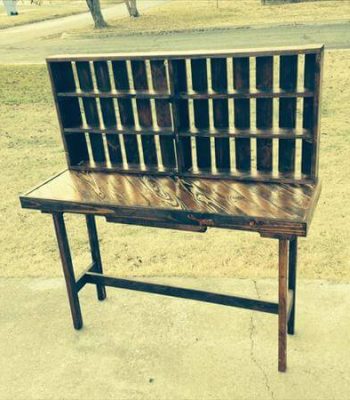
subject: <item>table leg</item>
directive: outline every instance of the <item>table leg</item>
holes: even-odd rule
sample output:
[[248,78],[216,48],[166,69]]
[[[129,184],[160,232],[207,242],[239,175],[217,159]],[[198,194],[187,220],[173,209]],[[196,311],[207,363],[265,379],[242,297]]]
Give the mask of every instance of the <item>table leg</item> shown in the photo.
[[[95,215],[86,215],[86,220],[89,239],[90,248],[91,250],[92,260],[95,264],[95,272],[103,274],[102,262],[100,252],[97,232],[95,219]],[[98,300],[103,301],[106,297],[106,291],[104,285],[99,284],[96,285],[97,293]]]
[[62,265],[65,279],[70,306],[73,322],[74,328],[78,330],[82,328],[83,324],[77,288],[76,287],[76,282],[73,268],[71,255],[64,220],[63,213],[53,213],[53,217],[56,235],[61,258]]
[[279,242],[279,305],[278,323],[279,327],[278,334],[279,343],[278,348],[278,369],[281,373],[286,371],[287,363],[287,277],[288,255],[288,240],[280,239]]

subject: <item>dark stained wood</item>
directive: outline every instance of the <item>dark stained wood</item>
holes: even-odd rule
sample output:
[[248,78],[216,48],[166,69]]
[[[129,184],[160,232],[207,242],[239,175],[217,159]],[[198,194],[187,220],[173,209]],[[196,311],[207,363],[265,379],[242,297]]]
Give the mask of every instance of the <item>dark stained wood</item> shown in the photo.
[[78,293],[84,286],[85,288],[86,283],[87,283],[85,278],[86,278],[85,274],[88,272],[94,272],[95,268],[95,263],[91,263],[84,271],[84,272],[79,275],[78,276],[76,279],[76,286]]
[[[93,63],[96,77],[97,87],[100,92],[111,92],[111,85],[108,68],[107,62],[103,61],[97,61]],[[100,102],[102,115],[105,128],[116,129],[117,127],[117,121],[113,99],[109,98],[100,98]],[[122,164],[122,155],[120,142],[118,134],[114,133],[108,133],[106,137],[109,155],[110,160],[112,164]]]
[[56,235],[63,269],[67,290],[70,306],[72,316],[74,328],[77,330],[81,329],[83,324],[80,306],[73,267],[65,225],[63,215],[62,213],[53,213],[53,218]]
[[311,175],[316,179],[318,178],[319,160],[320,129],[320,116],[321,110],[320,103],[322,94],[321,85],[323,74],[324,48],[322,47],[321,51],[316,54],[315,71],[314,81],[315,81],[314,85],[315,89],[313,111],[313,134],[314,150],[312,154],[312,162]]
[[[89,91],[93,90],[93,83],[90,64],[89,62],[85,62],[77,62],[76,65],[80,88],[83,91]],[[92,98],[83,98],[83,103],[86,121],[89,126],[94,127],[99,127],[100,125],[96,99]],[[105,155],[102,136],[98,134],[94,133],[89,133],[90,143],[94,161],[98,162],[102,162],[106,160]]]
[[[201,129],[201,131],[195,128],[185,131],[177,132],[177,136],[199,136],[221,138],[237,137],[248,138],[282,139],[295,138],[305,139],[307,141],[312,142],[312,131],[305,129],[298,130],[292,129],[272,128],[268,129],[255,129],[253,128],[248,130],[244,129],[226,128]],[[171,127],[165,127],[158,129],[147,129],[147,131],[132,129],[132,130],[125,128],[91,128],[80,126],[81,127],[64,129],[64,132],[68,134],[72,133],[83,132],[107,133],[133,134],[135,133],[139,135],[149,135],[170,136],[175,137],[175,134]]]
[[142,218],[111,216],[113,217],[106,217],[107,222],[126,224],[133,225],[153,227],[167,229],[195,232],[206,232],[207,228],[206,226],[196,225],[191,222],[187,223],[177,224],[173,222],[165,222],[161,218],[157,219],[158,218],[150,219]]
[[[227,62],[226,58],[211,58],[211,67],[212,89],[216,91],[227,91]],[[230,146],[228,138],[220,138],[221,133],[215,140],[215,162],[217,169],[222,170],[229,169],[231,164],[230,159]],[[213,99],[213,107],[214,127],[228,132],[229,122],[228,99]]]
[[[256,57],[256,88],[262,91],[272,90],[273,86],[273,57]],[[260,98],[256,100],[256,127],[259,129],[271,129],[273,125],[273,99],[269,98]],[[271,139],[265,139],[257,138],[257,169],[260,171],[272,171],[272,148],[273,144]]]
[[[293,292],[293,290],[288,289],[287,296],[287,320],[288,322],[287,327],[288,327],[294,303]],[[289,239],[286,240],[293,240],[293,238]],[[288,334],[289,332],[288,328],[287,330]],[[285,237],[284,239],[286,239]]]
[[[287,91],[294,91],[297,85],[298,67],[298,55],[293,55],[289,56],[280,56],[280,88]],[[297,100],[293,96],[292,98],[283,98],[279,99],[279,128],[295,128],[296,124],[296,108]],[[295,140],[291,140],[279,140],[279,171],[284,172],[293,172],[295,169]]]
[[[187,73],[185,60],[173,60],[169,62],[169,72],[171,93],[175,95],[181,92],[186,92],[188,87],[187,82]],[[190,125],[189,120],[189,115],[188,100],[175,100],[172,107],[173,115],[173,120],[175,133],[183,131],[188,131]],[[180,173],[189,170],[192,166],[192,162],[191,139],[188,137],[177,137],[176,145],[178,166]]]
[[[48,64],[59,65],[69,62],[63,69],[71,76],[68,80],[73,86],[58,84],[55,94],[57,104],[63,99],[70,101],[76,97],[97,99],[101,105],[103,126],[85,126],[77,119],[61,127],[70,168],[83,171],[87,170],[164,175],[169,172],[181,176],[190,176],[252,181],[313,182],[316,176],[318,155],[320,76],[322,47],[306,47],[298,49],[278,49],[255,51],[230,51],[219,57],[216,51],[195,56],[187,53],[182,57],[180,52],[178,57],[170,53],[162,58],[156,52],[154,58],[131,54],[129,59],[122,59],[116,55],[104,59],[89,57],[79,63],[93,63],[96,74],[97,89],[80,91],[74,88],[74,77],[69,71],[70,59],[63,59],[59,62],[50,60]],[[104,160],[92,162],[79,132],[97,133],[107,138],[108,156],[112,164]],[[298,55],[305,57],[304,89],[296,85]],[[296,100],[304,98],[303,129],[296,129]],[[122,125],[117,127],[114,120],[112,107],[104,106],[114,98],[118,101]],[[108,146],[108,135],[114,138],[123,137],[119,154],[113,159],[111,150],[119,146]],[[280,56],[280,84],[273,86],[273,59]],[[227,76],[227,57],[233,57],[234,87],[228,87]],[[278,167],[272,164],[272,150],[273,138],[279,139]],[[302,138],[302,156],[301,165],[295,165],[295,142]],[[141,126],[136,128],[131,103],[135,99],[138,106]],[[256,64],[256,87],[250,87],[250,61]],[[114,71],[115,89],[108,83],[107,65],[111,62]],[[251,119],[250,108],[251,99],[256,99],[256,124],[250,126]],[[273,120],[273,98],[278,98],[280,115],[279,122]],[[232,123],[228,111],[228,101],[231,97],[235,101],[235,114]],[[230,137],[235,138],[236,165],[231,165],[231,146]],[[256,165],[250,165],[255,154],[251,154],[251,138],[256,138]],[[127,67],[129,61],[134,77],[134,87],[130,89]],[[187,58],[191,61],[192,82],[188,88],[189,72],[186,67]],[[193,99],[194,121],[190,121],[189,99]],[[213,106],[213,128],[209,122],[209,104]],[[193,166],[192,151],[196,152],[197,164]],[[120,160],[123,146],[126,154],[126,160]],[[78,107],[77,112],[67,117],[80,118]],[[207,64],[211,70],[211,83],[208,79]],[[153,122],[151,108],[155,105],[155,117]],[[146,73],[149,64],[151,73],[149,78]],[[135,136],[140,136],[140,150]],[[145,159],[146,165],[140,164],[140,159]],[[155,144],[159,139],[160,149]],[[70,163],[70,148],[73,157]]]
[[[78,98],[58,98],[56,95],[56,91],[76,91],[76,86],[71,62],[62,62],[60,63],[52,63],[48,65],[55,102],[61,128],[61,132],[65,129],[82,125],[82,120]],[[74,133],[67,136],[62,134],[68,165],[78,165],[82,162],[89,162],[89,157],[86,140],[84,135]]]
[[[135,90],[148,90],[148,84],[145,61],[141,61],[132,61],[131,63],[134,86]],[[143,129],[152,128],[153,126],[151,106],[149,99],[136,99],[139,123],[142,130]],[[157,155],[154,136],[148,135],[141,137],[144,161],[147,166],[154,166],[158,164]]]
[[320,44],[289,46],[277,47],[273,48],[269,47],[265,48],[254,48],[222,50],[212,50],[208,51],[202,50],[166,51],[148,52],[134,52],[102,54],[56,55],[47,57],[47,62],[59,61],[63,61],[68,58],[74,61],[79,61],[89,59],[93,61],[104,60],[107,58],[111,60],[140,59],[138,60],[153,59],[162,59],[166,58],[172,60],[187,58],[195,58],[202,57],[211,58],[230,57],[228,56],[243,57],[252,56],[256,57],[270,55],[284,55],[301,54],[318,53],[324,46]]
[[152,283],[122,279],[90,272],[86,272],[86,279],[87,283],[100,284],[102,283],[109,286],[131,290],[181,298],[228,306],[255,310],[273,314],[277,314],[278,310],[277,304],[269,302],[253,299],[249,299],[241,297],[225,295],[198,290],[188,289]]
[[[194,91],[206,91],[208,88],[207,65],[206,59],[201,58],[199,59],[191,59],[192,87]],[[196,99],[193,101],[194,113],[194,119],[195,127],[199,130],[209,128],[209,101],[206,99]],[[211,168],[211,161],[210,138],[206,137],[201,137],[197,136],[196,141],[197,166],[200,168]]]
[[[91,253],[92,257],[92,261],[94,266],[94,271],[99,273],[103,273],[102,262],[100,252],[97,232],[95,218],[93,215],[86,215],[86,221],[88,234]],[[104,285],[96,285],[98,300],[103,301],[106,297],[106,293]]]
[[[248,56],[243,58],[233,58],[233,73],[234,75],[233,80],[235,89],[240,90],[249,90],[250,84],[250,64]],[[236,159],[236,168],[243,171],[250,170],[251,166],[251,153],[250,138],[239,138],[235,139]],[[236,128],[241,129],[250,129],[250,99],[234,99],[234,123]]]
[[295,318],[296,296],[296,285],[297,263],[297,254],[298,240],[296,236],[294,239],[290,241],[289,248],[289,264],[288,271],[289,269],[288,276],[288,287],[289,291],[292,291],[292,297],[291,301],[292,305],[288,321],[288,334],[294,335],[295,329]]
[[[115,82],[115,86],[117,90],[129,90],[130,88],[127,69],[126,60],[120,61],[113,61],[112,64],[114,78]],[[133,113],[132,104],[130,99],[123,99],[118,99],[118,104],[120,115],[121,122],[123,126],[131,129],[135,127],[134,115]],[[139,152],[136,135],[124,135],[125,153],[126,151],[127,162],[137,166],[140,162]]]
[[[167,80],[165,60],[151,60],[151,66],[153,87],[155,91],[168,91],[169,89]],[[174,139],[166,137],[160,136],[160,142],[162,161],[163,165],[168,168],[176,168],[176,163],[174,143]],[[158,128],[172,128],[172,124],[170,104],[167,100],[157,99],[156,98],[155,103],[157,119]]]
[[310,221],[307,216],[309,208],[316,192],[318,196],[317,185],[292,184],[245,182],[189,178],[178,180],[167,176],[161,177],[97,173],[83,173],[79,171],[67,171],[21,198],[22,206],[44,210],[51,207],[68,212],[95,213],[109,217],[123,217],[128,216],[136,218],[142,217],[151,220],[158,220],[168,223],[181,224],[188,223],[222,227],[234,226],[236,229],[253,230],[261,233],[272,232],[304,236]]
[[302,98],[314,97],[314,92],[307,89],[297,89],[294,91],[288,91],[278,88],[274,88],[274,90],[267,90],[261,91],[255,88],[249,88],[251,89],[240,90],[230,89],[223,91],[216,91],[209,89],[202,91],[194,91],[189,89],[185,92],[180,92],[176,94],[169,93],[168,91],[138,90],[119,90],[108,92],[101,92],[101,93],[93,91],[84,92],[78,91],[74,92],[70,91],[66,92],[58,92],[57,97],[78,97],[97,98],[142,99],[184,100],[193,99],[205,100],[210,99],[243,99],[266,98],[289,98],[293,97]]
[[279,372],[285,372],[287,367],[287,299],[287,292],[288,294],[287,285],[288,263],[288,240],[280,239],[279,242],[279,290],[278,323],[279,327],[278,332],[278,339],[279,343],[278,350],[278,368]]
[[[105,299],[105,286],[116,287],[202,301],[278,314],[279,324],[278,371],[286,371],[286,336],[294,333],[296,286],[297,237],[307,235],[322,186],[318,179],[319,128],[323,51],[322,45],[285,48],[202,52],[102,55],[63,56],[49,57],[48,65],[59,122],[69,169],[47,180],[20,197],[22,207],[36,209],[53,216],[75,329],[82,328],[82,322],[78,293],[87,283],[95,284],[99,300]],[[210,227],[258,232],[262,237],[279,239],[279,304],[258,300],[104,276],[95,220],[95,216],[102,216],[109,222],[204,233]],[[92,262],[79,277],[75,277],[62,213],[85,214],[92,258]],[[304,88],[297,88],[297,57],[305,57]],[[296,128],[296,98],[303,98],[303,129]],[[274,88],[273,57],[280,59],[280,88]],[[296,140],[303,141],[301,165],[295,167],[295,144]],[[227,58],[233,58],[233,88],[228,87]],[[272,161],[272,139],[279,142],[278,169]],[[250,63],[256,61],[256,88],[250,88]],[[273,123],[273,98],[279,102],[279,123]],[[256,98],[256,125],[251,127],[251,100]],[[251,139],[257,142],[257,164],[252,166]],[[236,165],[231,165],[231,137],[235,139]],[[230,117],[228,109],[229,99],[234,99],[234,115]],[[189,111],[189,102],[193,98],[194,122]],[[196,154],[197,166],[192,159],[192,144]],[[191,65],[191,74],[187,71],[186,64]],[[212,103],[213,127],[210,121]],[[211,80],[206,67],[210,66]],[[189,75],[193,81],[188,87]],[[132,111],[135,104],[137,115]],[[133,74],[128,75],[129,66]]]

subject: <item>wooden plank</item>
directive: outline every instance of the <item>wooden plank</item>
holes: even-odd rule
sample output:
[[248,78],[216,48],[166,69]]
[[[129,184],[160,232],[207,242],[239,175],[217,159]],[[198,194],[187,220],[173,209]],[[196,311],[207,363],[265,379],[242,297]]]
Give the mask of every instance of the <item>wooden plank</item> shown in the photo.
[[[111,92],[111,85],[108,68],[107,62],[103,61],[97,61],[93,63],[96,77],[97,87],[100,92]],[[117,122],[114,105],[113,99],[109,98],[100,98],[100,102],[102,115],[105,128],[110,129],[112,128],[117,129]],[[114,133],[115,134],[106,134],[107,145],[108,149],[109,157],[112,164],[118,164],[122,163],[122,155],[120,142],[118,134]]]
[[94,172],[84,173],[76,171],[68,171],[28,195],[21,197],[22,205],[32,208],[58,208],[73,212],[91,212],[107,216],[114,216],[162,220],[164,222],[181,224],[188,223],[209,226],[229,226],[256,231],[266,231],[270,227],[277,232],[285,231],[291,234],[304,235],[309,221],[305,220],[315,189],[313,185],[285,185],[266,183],[254,183],[231,181],[218,181],[206,179],[186,178],[176,180],[168,176],[151,177],[127,174],[109,174]]
[[[305,55],[304,74],[304,87],[309,89],[314,90],[315,82],[315,74],[316,54]],[[306,174],[311,174],[312,165],[312,161],[313,143],[307,142],[303,140],[302,143],[302,172]],[[309,129],[313,130],[313,116],[314,98],[305,98],[303,101],[303,127]]]
[[[130,88],[128,77],[127,67],[125,59],[120,61],[113,61],[112,66],[116,89],[128,91]],[[118,104],[120,115],[121,122],[123,126],[131,129],[135,129],[135,124],[133,111],[132,104],[130,99],[126,99],[118,98]],[[138,146],[136,135],[127,135],[123,136],[126,156],[128,163],[135,165],[139,165],[140,161]]]
[[[146,66],[145,61],[139,60],[131,61],[131,65],[134,85],[135,90],[148,90],[148,82],[146,70]],[[142,136],[141,138],[143,154],[145,165],[150,166],[157,166],[158,164],[157,152],[156,149],[154,136],[149,135],[147,136]],[[149,99],[138,99],[137,97],[136,101],[139,123],[141,128],[152,128],[153,126],[151,106]]]
[[[176,136],[176,146],[178,166],[180,173],[189,170],[192,166],[191,138],[187,137],[178,137],[177,132],[186,131],[189,129],[189,115],[188,100],[181,100],[175,99],[172,109],[173,115],[174,128]],[[187,82],[187,77],[186,64],[185,60],[170,60],[169,65],[170,88],[172,94],[177,94],[181,92],[186,92],[188,87]]]
[[73,321],[73,325],[76,330],[80,330],[82,328],[83,324],[79,299],[78,294],[78,288],[77,288],[69,245],[63,214],[61,213],[53,213],[53,218],[57,241],[58,245],[63,269],[70,306]]
[[234,307],[249,309],[273,314],[277,314],[277,304],[275,303],[259,300],[208,292],[199,290],[175,287],[166,285],[118,278],[99,274],[91,272],[86,272],[86,282],[94,284],[102,284],[109,286],[131,290],[156,294],[193,300]]
[[278,307],[278,370],[280,372],[285,372],[287,367],[287,291],[288,293],[287,285],[288,251],[288,240],[280,239],[279,242],[279,285],[278,293],[279,298]]
[[87,272],[94,272],[96,265],[95,263],[91,263],[76,279],[76,288],[78,292],[84,287],[85,287],[86,283],[87,283],[85,279],[86,279],[85,274]]
[[[256,88],[262,91],[273,89],[273,57],[268,56],[264,57],[256,57]],[[273,125],[273,99],[267,98],[260,98],[256,100],[256,125],[257,129],[271,129]],[[257,169],[260,171],[272,171],[273,164],[272,161],[273,143],[271,139],[263,139],[257,138]]]
[[294,91],[288,91],[278,88],[274,88],[274,90],[266,90],[262,91],[254,88],[243,90],[237,90],[231,89],[223,91],[215,91],[210,89],[203,91],[196,91],[190,90],[173,95],[168,92],[160,92],[149,90],[137,90],[139,91],[131,90],[128,91],[122,90],[100,93],[95,91],[89,92],[84,92],[78,91],[74,92],[70,91],[66,92],[58,92],[58,97],[66,97],[117,98],[134,99],[132,98],[145,99],[161,99],[165,100],[180,99],[231,99],[229,98],[238,99],[269,98],[286,98],[290,97],[305,98],[314,96],[314,92],[306,89],[297,89]]
[[[206,91],[208,88],[207,65],[207,60],[202,58],[198,59],[191,59],[192,87],[194,91]],[[194,123],[197,129],[209,129],[209,103],[207,99],[196,99],[193,101],[194,113]],[[196,137],[195,140],[196,146],[197,164],[199,168],[211,168],[211,161],[210,138]]]
[[157,228],[179,230],[183,231],[198,232],[202,232],[200,233],[206,232],[207,228],[206,226],[202,226],[193,224],[181,224],[165,222],[161,220],[154,219],[154,220],[142,218],[122,217],[114,216],[112,217],[106,217],[107,222],[115,223],[128,224],[140,226],[156,227]]
[[[249,72],[249,57],[244,57],[242,58],[233,58],[233,76],[234,88],[238,90],[248,90],[250,85]],[[236,168],[243,171],[250,170],[251,166],[251,155],[250,138],[237,138],[235,141],[236,163]],[[250,99],[234,99],[234,123],[236,128],[242,129],[246,129],[250,128]]]
[[196,50],[172,51],[132,52],[107,53],[99,54],[84,54],[74,55],[68,54],[56,55],[47,57],[47,61],[63,61],[69,59],[73,61],[84,61],[88,60],[92,61],[109,59],[112,60],[138,59],[142,60],[147,59],[166,59],[173,60],[187,58],[197,58],[201,56],[207,58],[238,57],[245,57],[249,56],[254,57],[263,56],[300,54],[317,53],[323,48],[323,44],[308,44],[310,45],[292,46],[282,46],[270,47],[252,48],[236,49],[214,50]]
[[[82,91],[89,91],[93,90],[93,83],[91,70],[89,62],[76,62],[77,71],[80,87]],[[99,127],[100,125],[97,107],[96,99],[92,98],[83,98],[83,103],[86,120],[88,125],[94,127]],[[94,161],[98,162],[102,162],[106,161],[104,149],[102,135],[94,133],[89,133],[91,148]]]
[[265,129],[242,129],[220,128],[215,129],[202,129],[200,130],[196,129],[192,129],[188,131],[183,131],[178,133],[179,136],[197,136],[226,138],[233,137],[243,138],[284,139],[288,139],[301,138],[307,141],[312,142],[312,132],[309,130],[305,130],[303,129],[299,131],[294,129],[267,128]]
[[64,129],[83,125],[82,121],[78,98],[57,98],[56,93],[58,91],[76,91],[76,86],[71,62],[62,62],[60,63],[49,63],[48,65],[52,86],[56,108],[68,164],[69,165],[77,165],[83,162],[89,162],[89,156],[85,136],[80,134],[74,134],[64,135]]
[[[95,216],[93,215],[86,215],[85,217],[86,221],[90,248],[94,272],[103,273],[102,261],[100,252],[99,243],[96,225]],[[97,293],[98,300],[103,301],[106,297],[106,291],[104,285],[96,285]]]
[[320,117],[321,109],[320,105],[322,93],[321,89],[321,85],[323,73],[324,52],[324,48],[322,46],[321,52],[316,55],[315,72],[315,85],[314,83],[315,90],[313,112],[313,130],[314,150],[312,154],[312,163],[311,174],[315,181],[318,177],[319,154],[320,134]]
[[[298,65],[298,58],[297,54],[292,56],[280,56],[280,87],[285,90],[289,90],[294,91],[297,85]],[[279,171],[284,172],[293,172],[295,169],[295,140],[279,140]],[[281,98],[279,101],[279,127],[284,128],[295,128],[296,122],[296,105],[297,103],[296,98]]]
[[296,286],[297,264],[297,256],[298,240],[296,236],[293,241],[292,239],[289,244],[289,256],[288,279],[288,288],[291,293],[291,298],[288,304],[288,334],[294,334],[295,330],[295,319],[296,297]]
[[[167,80],[165,60],[151,60],[150,63],[151,67],[153,87],[155,91],[168,91],[169,88]],[[176,168],[176,162],[174,144],[174,139],[160,136],[160,140],[161,156],[163,165],[168,168]],[[156,99],[155,102],[157,121],[158,127],[163,128],[168,128],[172,130],[172,125],[170,105],[167,100]]]
[[[227,58],[211,58],[211,67],[212,89],[216,91],[227,91]],[[221,170],[230,169],[230,146],[228,138],[219,138],[215,138],[215,162],[217,169]],[[213,107],[214,127],[219,129],[228,130],[229,125],[228,108],[228,99],[213,99]]]

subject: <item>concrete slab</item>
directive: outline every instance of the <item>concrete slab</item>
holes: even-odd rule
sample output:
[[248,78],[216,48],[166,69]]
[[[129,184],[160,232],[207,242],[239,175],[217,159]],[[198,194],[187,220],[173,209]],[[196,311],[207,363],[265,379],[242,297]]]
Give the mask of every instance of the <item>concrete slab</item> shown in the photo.
[[[285,374],[277,373],[277,316],[202,303],[110,288],[106,302],[97,302],[94,287],[87,287],[80,293],[85,326],[79,333],[72,328],[63,279],[2,279],[0,283],[0,372],[0,399],[7,399],[172,399],[293,399],[344,400],[350,398],[350,285],[316,281],[303,281],[299,283],[296,335],[288,340],[289,371]],[[247,296],[253,296],[276,301],[277,283],[268,279],[259,281],[231,279],[160,278],[151,280],[162,283]]]

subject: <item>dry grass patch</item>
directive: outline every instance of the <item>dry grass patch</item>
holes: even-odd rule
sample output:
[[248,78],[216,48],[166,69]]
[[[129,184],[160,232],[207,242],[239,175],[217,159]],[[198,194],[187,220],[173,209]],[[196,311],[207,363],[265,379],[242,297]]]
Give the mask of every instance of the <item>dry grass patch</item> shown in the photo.
[[[64,168],[65,161],[50,92],[45,66],[1,66],[0,71],[0,96],[3,100],[1,105],[0,146],[1,150],[0,169],[0,183],[3,195],[0,201],[0,250],[0,276],[16,276],[45,277],[62,276],[51,218],[38,212],[20,209],[18,197],[20,193]],[[258,234],[215,229],[210,229],[206,234],[199,234],[104,223],[104,219],[97,219],[106,271],[117,275],[156,276],[201,276],[266,277],[277,276],[277,244],[275,240],[261,239]],[[322,278],[350,282],[350,215],[348,211],[350,165],[349,160],[350,138],[350,116],[347,108],[350,103],[350,51],[333,51],[326,54],[326,65],[324,77],[324,98],[322,115],[321,174],[323,181],[323,190],[308,239],[300,239],[300,276],[307,278]],[[67,216],[68,227],[73,248],[73,255],[79,270],[90,262],[83,216]]]
[[[44,0],[41,6],[35,5],[36,4],[31,5],[27,0],[26,2],[18,1],[17,9],[20,15],[16,16],[7,16],[2,0],[0,2],[0,29],[12,27],[40,21],[52,19],[89,11],[85,0]],[[101,2],[102,6],[115,5],[123,0],[102,0]]]
[[216,0],[173,0],[168,3],[143,12],[141,18],[132,19],[128,18],[117,19],[108,21],[112,26],[108,29],[97,32],[90,28],[76,31],[81,34],[86,35],[90,33],[104,35],[113,33],[130,34],[136,33],[157,32],[182,31],[196,29],[225,28],[240,26],[249,26],[259,24],[291,24],[307,22],[311,23],[331,21],[348,21],[350,17],[350,1],[346,0],[338,1],[329,1],[273,5],[262,5],[260,0],[218,0],[219,8],[216,7]]

